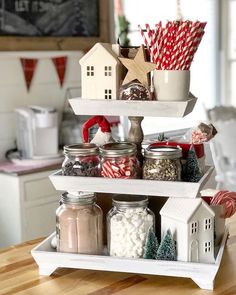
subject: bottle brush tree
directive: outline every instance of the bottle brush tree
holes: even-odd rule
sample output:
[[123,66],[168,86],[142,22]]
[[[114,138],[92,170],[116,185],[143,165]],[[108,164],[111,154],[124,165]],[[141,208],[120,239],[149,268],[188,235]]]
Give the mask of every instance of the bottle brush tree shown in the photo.
[[183,176],[183,180],[190,182],[198,182],[201,178],[201,173],[197,157],[195,150],[193,145],[192,145],[189,150],[188,155],[186,159],[186,162],[184,171]]
[[145,259],[157,259],[158,243],[157,237],[156,236],[152,227],[150,227],[149,231],[147,236],[145,249],[144,256]]
[[160,260],[166,260],[175,261],[177,260],[177,256],[176,249],[173,237],[169,229],[167,231],[164,237],[161,242],[157,252],[157,259]]

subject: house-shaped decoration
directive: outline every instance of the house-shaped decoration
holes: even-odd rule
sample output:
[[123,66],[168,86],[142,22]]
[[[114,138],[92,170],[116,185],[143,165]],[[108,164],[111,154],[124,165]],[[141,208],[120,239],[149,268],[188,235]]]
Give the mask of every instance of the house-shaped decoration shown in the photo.
[[118,58],[120,54],[120,48],[118,44],[96,43],[89,52],[84,55],[80,60],[81,70],[81,76],[82,98],[89,99],[117,99],[119,96],[119,90],[121,82],[121,78],[120,75],[122,66]]
[[193,199],[175,198],[169,198],[160,211],[161,219],[161,224],[162,238],[169,228],[175,241],[177,253],[177,260],[191,262],[214,263],[214,220],[215,214],[211,208],[207,204],[207,203],[200,198]]

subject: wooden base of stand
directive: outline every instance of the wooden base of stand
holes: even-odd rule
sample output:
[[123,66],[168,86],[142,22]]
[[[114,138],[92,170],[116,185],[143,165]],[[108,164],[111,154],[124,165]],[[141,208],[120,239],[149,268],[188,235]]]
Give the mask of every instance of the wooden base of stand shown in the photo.
[[137,147],[137,156],[141,164],[142,164],[143,160],[142,151],[142,144],[144,136],[144,135],[141,124],[144,117],[133,116],[129,116],[128,118],[131,124],[131,125],[128,136],[128,141],[132,143],[135,143]]

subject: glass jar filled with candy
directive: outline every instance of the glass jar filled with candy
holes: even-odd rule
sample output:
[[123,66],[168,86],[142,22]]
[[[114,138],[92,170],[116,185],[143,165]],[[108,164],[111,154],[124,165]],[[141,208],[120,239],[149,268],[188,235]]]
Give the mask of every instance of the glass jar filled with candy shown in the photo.
[[168,146],[158,146],[154,147],[150,146],[144,152],[143,176],[143,179],[153,180],[168,181],[177,181],[181,180],[181,164],[180,159],[182,156],[182,149],[178,147]]
[[140,177],[140,169],[139,162],[136,156],[137,152],[136,144],[125,142],[120,143],[109,143],[104,145],[100,147],[101,163],[101,176],[109,178],[126,178],[126,179],[130,178],[132,179]]
[[99,152],[98,148],[95,144],[87,143],[82,144],[69,145],[65,146],[64,149],[65,158],[62,165],[62,174],[66,176],[88,176],[93,177],[100,176],[100,165]]
[[154,231],[155,217],[153,212],[147,207],[148,203],[148,198],[145,196],[136,196],[120,195],[112,198],[113,206],[107,216],[107,235],[108,249],[109,255],[114,256],[123,257],[138,258],[143,257],[146,240],[149,229],[153,228]]
[[119,99],[122,100],[152,100],[152,97],[150,92],[149,89],[148,89],[139,82],[137,80],[121,86],[120,90],[120,94]]

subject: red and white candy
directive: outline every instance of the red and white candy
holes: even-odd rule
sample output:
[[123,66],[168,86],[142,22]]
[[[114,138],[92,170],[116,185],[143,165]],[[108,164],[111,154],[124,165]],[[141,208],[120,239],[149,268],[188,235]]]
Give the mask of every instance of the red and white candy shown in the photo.
[[222,217],[224,218],[228,218],[234,215],[236,211],[236,192],[222,191],[218,191],[213,197],[211,201],[211,205],[224,205],[224,212]]
[[126,179],[131,178],[136,178],[137,176],[137,169],[138,163],[135,157],[125,157],[123,158],[119,158],[116,160],[115,158],[111,159],[106,159],[102,164],[102,170],[101,174],[103,177],[112,178],[122,178]]

